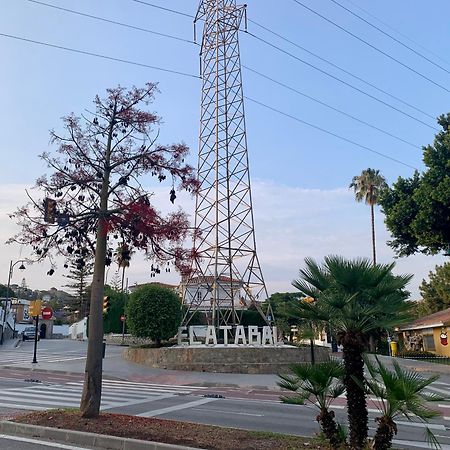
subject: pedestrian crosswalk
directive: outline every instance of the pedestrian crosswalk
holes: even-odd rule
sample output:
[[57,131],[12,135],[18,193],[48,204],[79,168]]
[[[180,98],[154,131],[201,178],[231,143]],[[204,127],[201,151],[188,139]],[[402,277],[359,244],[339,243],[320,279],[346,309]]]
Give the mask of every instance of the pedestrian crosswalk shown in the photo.
[[[44,410],[58,408],[79,408],[83,384],[81,380],[58,385],[54,384],[39,384],[23,388],[10,388],[0,390],[0,408],[7,408],[31,410]],[[106,410],[119,407],[130,406],[160,400],[178,395],[200,394],[205,389],[204,387],[142,383],[104,379],[102,385],[102,394],[101,409]]]
[[[38,362],[55,363],[68,361],[81,360],[86,359],[86,351],[74,350],[76,351],[58,352],[45,353],[45,350],[38,350]],[[25,363],[31,363],[33,359],[33,351],[15,350],[2,350],[0,353],[0,366],[8,366],[21,365]]]

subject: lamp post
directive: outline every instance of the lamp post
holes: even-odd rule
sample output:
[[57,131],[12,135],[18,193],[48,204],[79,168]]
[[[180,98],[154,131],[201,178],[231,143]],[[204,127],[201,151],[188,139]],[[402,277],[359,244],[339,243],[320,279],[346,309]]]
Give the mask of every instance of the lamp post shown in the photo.
[[0,345],[3,345],[4,339],[4,331],[6,323],[6,316],[8,308],[10,289],[10,284],[13,271],[13,269],[18,263],[22,263],[18,270],[25,270],[26,268],[24,264],[25,260],[19,260],[14,263],[11,259],[10,264],[8,278],[6,297],[4,307],[2,330],[0,338]]

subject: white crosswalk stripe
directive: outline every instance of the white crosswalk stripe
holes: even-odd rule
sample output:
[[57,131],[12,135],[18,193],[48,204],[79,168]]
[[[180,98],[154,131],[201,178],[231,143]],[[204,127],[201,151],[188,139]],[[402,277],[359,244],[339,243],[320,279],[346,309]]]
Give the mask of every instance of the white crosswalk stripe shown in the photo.
[[[46,354],[45,350],[39,349],[38,352],[38,362],[44,362],[51,363],[86,359],[86,351],[70,351],[62,353],[53,352]],[[19,351],[3,350],[0,354],[0,365],[9,366],[14,365],[18,365],[26,363],[32,363],[33,355],[32,351]]]
[[[33,410],[42,410],[56,408],[71,408],[79,406],[84,382],[79,382],[70,382],[63,385],[36,385],[24,388],[11,388],[0,390],[0,407]],[[101,409],[105,410],[121,406],[129,406],[154,401],[179,395],[199,394],[206,388],[193,386],[181,386],[132,382],[105,379],[102,384],[102,396]]]

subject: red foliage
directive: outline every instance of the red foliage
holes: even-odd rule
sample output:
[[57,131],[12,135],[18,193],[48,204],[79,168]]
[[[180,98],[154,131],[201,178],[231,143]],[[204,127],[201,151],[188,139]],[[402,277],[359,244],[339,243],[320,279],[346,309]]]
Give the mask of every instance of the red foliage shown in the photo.
[[[183,162],[190,149],[183,143],[167,145],[157,143],[153,127],[160,125],[160,119],[153,113],[141,108],[152,101],[157,90],[156,85],[149,83],[144,88],[126,89],[120,86],[114,89],[108,89],[106,98],[95,97],[95,111],[91,117],[78,117],[72,114],[63,119],[64,133],[51,132],[52,143],[58,146],[56,156],[46,152],[40,156],[48,165],[51,174],[38,177],[36,187],[42,196],[39,200],[31,198],[29,204],[17,210],[13,216],[22,227],[22,232],[9,240],[33,246],[37,259],[59,254],[67,257],[75,254],[81,262],[88,254],[94,254],[97,224],[100,219],[104,221],[109,240],[106,264],[110,262],[117,243],[121,242],[130,248],[144,251],[150,259],[157,261],[174,260],[177,267],[185,271],[195,252],[182,246],[190,236],[189,225],[186,215],[179,211],[164,217],[150,203],[151,194],[145,191],[138,178],[149,173],[161,182],[167,178],[171,186],[194,193],[200,188],[193,168]],[[44,223],[43,199],[47,197],[57,200],[57,219],[54,224]]]

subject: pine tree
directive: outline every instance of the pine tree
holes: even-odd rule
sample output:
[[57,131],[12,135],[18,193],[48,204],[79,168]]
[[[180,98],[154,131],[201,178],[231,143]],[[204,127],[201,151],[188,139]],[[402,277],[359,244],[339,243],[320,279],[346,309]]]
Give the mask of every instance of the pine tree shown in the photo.
[[78,319],[80,320],[87,315],[89,308],[89,297],[86,288],[90,283],[93,272],[94,264],[92,260],[88,260],[81,264],[75,260],[70,262],[69,267],[69,273],[64,276],[73,282],[64,286],[69,288],[74,295],[75,299],[76,299],[73,306],[74,310],[78,310]]

